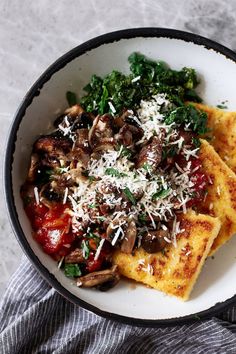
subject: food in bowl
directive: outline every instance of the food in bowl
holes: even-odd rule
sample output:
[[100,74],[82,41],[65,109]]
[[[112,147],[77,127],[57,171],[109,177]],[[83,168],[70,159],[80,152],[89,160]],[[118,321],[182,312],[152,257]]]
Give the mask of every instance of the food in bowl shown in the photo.
[[[103,79],[94,75],[85,89],[88,93],[77,102],[76,97],[71,91],[66,94],[71,106],[55,122],[55,130],[49,134],[38,138],[34,144],[28,176],[21,190],[26,212],[31,222],[35,239],[42,245],[44,251],[52,256],[64,270],[65,275],[76,279],[76,285],[84,287],[96,287],[104,291],[116,285],[121,274],[182,299],[187,299],[208,254],[225,242],[225,221],[228,217],[221,207],[229,190],[229,184],[225,184],[225,177],[230,178],[230,186],[236,184],[236,176],[226,165],[208,142],[200,137],[213,137],[208,127],[208,116],[204,106],[199,106],[200,99],[195,90],[199,81],[193,68],[184,68],[179,71],[171,70],[164,63],[150,60],[140,54],[134,53],[129,57],[131,74],[127,75],[114,71]],[[227,230],[227,238],[233,233]]]

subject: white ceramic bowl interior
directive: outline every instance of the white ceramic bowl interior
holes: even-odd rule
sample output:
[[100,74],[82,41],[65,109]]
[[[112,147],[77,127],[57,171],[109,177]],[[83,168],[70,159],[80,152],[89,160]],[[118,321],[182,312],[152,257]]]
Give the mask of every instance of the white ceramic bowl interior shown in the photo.
[[[168,38],[164,35],[159,37],[143,37],[134,35],[134,38],[122,39],[100,45],[75,58],[51,76],[31,102],[22,117],[22,108],[18,113],[22,118],[18,128],[12,167],[12,185],[14,202],[20,226],[31,249],[38,259],[66,290],[73,295],[93,306],[93,310],[127,317],[142,320],[155,320],[159,321],[187,316],[207,310],[219,302],[223,302],[236,294],[236,282],[231,280],[235,278],[236,270],[236,237],[227,244],[216,254],[214,259],[208,259],[191,295],[190,301],[184,302],[167,296],[157,291],[129,281],[121,281],[119,285],[106,293],[93,290],[77,288],[57,267],[56,263],[42,251],[31,235],[31,227],[23,209],[19,191],[27,173],[32,145],[38,135],[50,132],[50,128],[57,115],[67,107],[65,96],[66,91],[71,90],[81,95],[83,86],[89,82],[91,75],[95,73],[102,76],[115,69],[128,73],[129,67],[127,57],[134,51],[140,52],[153,59],[163,60],[176,70],[186,66],[195,68],[202,80],[198,90],[204,101],[210,105],[216,105],[227,99],[228,110],[236,110],[236,79],[236,63],[219,52],[183,39]],[[13,219],[13,224],[20,239],[19,230],[15,227]],[[9,206],[10,214],[12,214],[13,207]]]

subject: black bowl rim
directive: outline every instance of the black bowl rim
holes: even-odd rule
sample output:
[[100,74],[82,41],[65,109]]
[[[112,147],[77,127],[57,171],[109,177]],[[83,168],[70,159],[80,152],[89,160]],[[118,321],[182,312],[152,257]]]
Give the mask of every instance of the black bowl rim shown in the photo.
[[8,213],[13,230],[18,241],[24,252],[36,269],[52,287],[54,287],[60,294],[73,303],[109,320],[113,320],[130,325],[146,327],[169,326],[184,324],[204,319],[208,319],[220,313],[236,302],[236,295],[222,302],[218,303],[206,310],[193,314],[176,318],[158,319],[146,319],[130,317],[104,311],[80,299],[62,286],[58,281],[39,260],[31,248],[25,236],[18,219],[16,207],[14,202],[11,173],[12,169],[13,157],[15,149],[15,143],[19,126],[27,108],[31,104],[34,97],[40,94],[40,90],[46,82],[50,80],[51,76],[64,67],[64,66],[77,57],[101,45],[125,39],[140,37],[151,37],[177,39],[203,46],[208,49],[212,49],[217,52],[224,55],[226,58],[236,62],[236,53],[224,46],[214,41],[196,34],[178,30],[166,28],[150,27],[145,27],[141,28],[133,28],[116,31],[101,35],[85,42],[79,45],[63,55],[51,65],[44,72],[29,90],[23,99],[15,115],[9,134],[6,151],[4,166],[4,190]]

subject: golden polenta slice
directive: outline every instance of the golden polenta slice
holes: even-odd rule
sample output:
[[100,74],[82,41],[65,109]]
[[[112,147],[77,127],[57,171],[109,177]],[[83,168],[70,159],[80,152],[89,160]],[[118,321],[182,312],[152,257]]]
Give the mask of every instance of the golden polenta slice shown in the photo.
[[221,225],[218,218],[214,218],[208,215],[198,215],[190,211],[186,214],[181,216],[180,220],[180,230],[183,231],[176,236],[177,246],[170,244],[165,248],[165,252],[161,252],[150,254],[144,251],[141,247],[136,250],[133,255],[124,254],[119,250],[115,251],[113,258],[113,262],[118,265],[119,270],[122,275],[161,291],[169,295],[175,296],[183,300],[187,300],[199,274],[213,242],[219,231]]
[[234,233],[236,233],[236,174],[227,166],[214,149],[207,141],[202,139],[201,142],[201,146],[199,156],[202,161],[203,168],[209,178],[210,184],[208,187],[208,193],[200,208],[200,211],[209,215],[218,217],[220,220],[222,225],[218,235],[213,244],[210,255],[214,253],[218,248],[231,238]]
[[225,163],[236,173],[236,112],[227,112],[217,108],[211,107],[201,104],[195,104],[196,107],[206,112],[208,116],[208,121],[207,125],[211,130],[212,138],[209,142],[220,156]]

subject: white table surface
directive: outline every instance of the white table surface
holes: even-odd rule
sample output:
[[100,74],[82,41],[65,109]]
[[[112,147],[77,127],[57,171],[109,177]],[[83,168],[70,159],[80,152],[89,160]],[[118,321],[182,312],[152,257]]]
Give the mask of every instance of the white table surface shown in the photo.
[[[26,92],[42,72],[61,55],[75,46],[91,38],[104,33],[125,28],[149,26],[175,28],[201,34],[222,43],[232,49],[236,49],[236,1],[232,0],[225,2],[218,0],[129,0],[83,0],[40,0],[36,1],[28,0],[0,0],[0,7],[0,152],[0,167],[2,171],[7,134],[14,117],[14,113]],[[3,292],[9,278],[19,264],[22,252],[13,234],[7,214],[3,196],[0,201],[0,297]],[[3,184],[1,171],[0,195],[3,195]]]

